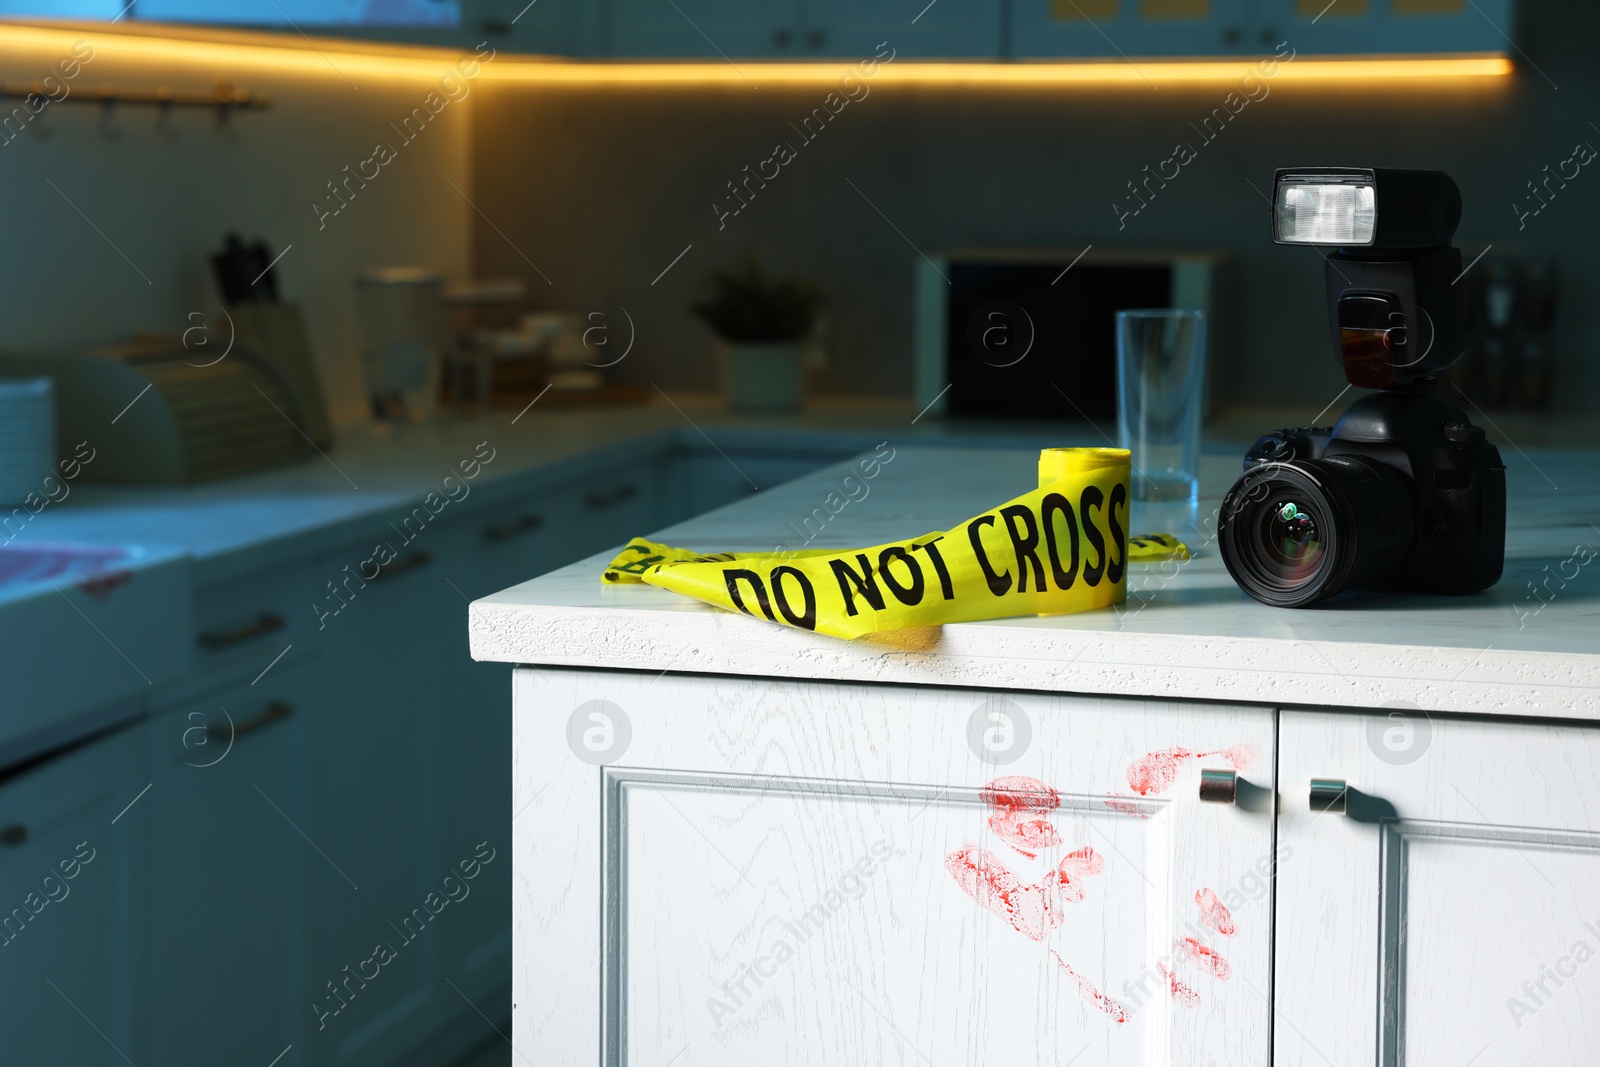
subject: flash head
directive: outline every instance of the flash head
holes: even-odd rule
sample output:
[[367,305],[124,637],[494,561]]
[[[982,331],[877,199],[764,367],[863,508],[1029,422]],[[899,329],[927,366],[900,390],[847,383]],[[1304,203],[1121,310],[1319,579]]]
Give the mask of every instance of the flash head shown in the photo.
[[1401,251],[1442,247],[1450,243],[1461,215],[1461,197],[1455,182],[1443,172],[1373,168],[1286,168],[1275,171],[1273,198],[1273,234],[1275,243]]

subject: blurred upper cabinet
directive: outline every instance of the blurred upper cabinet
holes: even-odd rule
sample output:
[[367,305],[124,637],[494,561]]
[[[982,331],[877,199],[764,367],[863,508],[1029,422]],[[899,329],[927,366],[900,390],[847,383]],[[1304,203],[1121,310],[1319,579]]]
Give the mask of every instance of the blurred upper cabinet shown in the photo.
[[1392,55],[1501,52],[1507,47],[1514,0],[1011,0],[1009,53],[1013,58],[1265,55],[1282,48],[1284,54],[1349,55]]
[[592,57],[601,53],[602,0],[0,0],[0,16],[182,23],[381,41],[471,49],[485,40],[499,51]]
[[469,48],[485,40],[499,51],[589,57],[677,59],[853,59],[873,55],[884,43],[903,59],[1046,59],[1261,55],[1399,55],[1504,52],[1513,33],[1514,0],[131,0],[0,0],[2,15],[204,23]]
[[375,25],[441,28],[460,24],[460,0],[281,0],[134,0],[133,13],[141,20],[176,22],[213,22],[261,25],[284,24],[321,27],[327,25],[344,26]]
[[801,59],[831,57],[847,59],[873,56],[881,42],[888,44],[898,57],[921,59],[948,58],[999,58],[1002,53],[1001,0],[818,0],[611,0],[610,51],[617,56]]
[[1260,21],[1276,35],[1274,41],[1288,41],[1298,52],[1326,55],[1388,54],[1393,55],[1453,53],[1501,53],[1510,49],[1516,0],[1291,0],[1256,0],[1262,13]]

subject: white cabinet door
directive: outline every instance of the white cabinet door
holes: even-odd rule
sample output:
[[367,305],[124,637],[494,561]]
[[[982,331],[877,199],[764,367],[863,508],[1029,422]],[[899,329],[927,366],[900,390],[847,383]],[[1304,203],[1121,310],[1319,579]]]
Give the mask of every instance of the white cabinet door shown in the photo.
[[[1267,709],[950,690],[521,668],[515,678],[515,887],[514,1042],[529,1061],[570,1064],[1069,1063],[1085,1067],[1139,1063],[1268,1063],[1273,720]],[[1199,771],[1237,768],[1247,780],[1241,804],[1200,804]]]
[[610,53],[621,57],[739,58],[783,58],[803,54],[800,45],[801,20],[798,0],[612,0],[610,7]]
[[143,985],[140,970],[145,945],[140,874],[147,859],[146,834],[152,813],[146,796],[145,727],[140,724],[0,778],[0,1059],[7,1064],[71,1064],[75,1067],[109,1067],[126,1062],[145,1063]]
[[806,0],[806,28],[801,40],[801,51],[811,57],[831,56],[846,60],[870,60],[894,54],[895,61],[946,58],[1000,59],[1002,26],[1001,5],[993,0]]
[[[1283,789],[1278,896],[1275,1061],[1278,1066],[1533,1065],[1593,1062],[1600,1041],[1600,826],[1600,730],[1435,718],[1412,711],[1374,715],[1286,712],[1282,715],[1280,773]],[[1310,810],[1308,783],[1314,777],[1348,782],[1346,812]]]
[[256,681],[157,715],[149,724],[152,791],[143,803],[149,805],[148,927],[159,947],[147,957],[151,1060],[160,1063],[266,1063],[293,1045],[296,1064],[319,1062],[306,1032],[316,1029],[305,972],[307,910],[326,897],[305,895],[306,869],[327,862],[300,833],[310,825],[305,798],[305,757],[317,713],[315,663],[275,667]]

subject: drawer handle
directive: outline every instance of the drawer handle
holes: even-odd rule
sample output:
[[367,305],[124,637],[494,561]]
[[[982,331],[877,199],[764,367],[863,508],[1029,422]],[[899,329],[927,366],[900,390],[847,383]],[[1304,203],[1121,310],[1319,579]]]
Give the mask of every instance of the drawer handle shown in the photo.
[[367,581],[374,582],[396,577],[407,572],[427,566],[433,561],[433,555],[425,551],[416,551],[385,566],[380,567],[376,575]]
[[1235,804],[1238,798],[1238,774],[1235,770],[1202,769],[1199,790],[1199,799],[1203,802],[1229,804]]
[[542,527],[544,521],[541,515],[534,513],[526,513],[506,523],[486,525],[482,529],[482,536],[486,541],[499,542]]
[[255,621],[233,630],[216,630],[202,631],[198,636],[199,643],[209,649],[216,650],[228,647],[283,629],[287,624],[284,617],[275,613],[266,612],[259,615]]
[[1313,778],[1310,783],[1309,803],[1312,811],[1342,814],[1346,812],[1349,789],[1346,781],[1337,779]]
[[226,728],[208,724],[206,728],[207,734],[212,740],[223,742],[234,740],[273,724],[291,717],[295,710],[292,704],[280,701],[272,701],[261,714],[251,719],[239,723],[231,730],[231,738]]
[[585,501],[590,508],[597,509],[605,508],[617,503],[630,499],[637,495],[638,491],[637,487],[629,482],[607,490],[599,490],[588,493],[585,497]]
[[29,832],[27,826],[21,823],[13,823],[0,828],[0,843],[9,846],[19,846],[28,840]]

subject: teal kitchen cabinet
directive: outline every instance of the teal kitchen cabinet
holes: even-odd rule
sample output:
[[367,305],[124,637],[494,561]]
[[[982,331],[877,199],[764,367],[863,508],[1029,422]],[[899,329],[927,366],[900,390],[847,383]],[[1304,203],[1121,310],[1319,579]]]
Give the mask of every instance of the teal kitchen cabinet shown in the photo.
[[1001,54],[1002,4],[994,0],[882,0],[759,0],[753,4],[726,0],[610,0],[609,54],[618,57],[796,59],[864,59],[875,55],[883,41],[901,57],[929,59],[943,57],[998,59]]
[[[140,723],[18,769],[0,781],[0,1059],[9,1064],[71,1064],[75,1067],[102,1067],[150,1060],[145,1054],[144,981],[139,968],[149,946],[141,913],[143,873],[149,861],[146,836],[154,810],[144,792],[148,784],[144,725]],[[204,974],[189,979],[204,983]]]
[[1394,55],[1497,52],[1505,51],[1514,13],[1513,0],[1155,0],[1011,0],[1007,54],[1014,58],[1125,58],[1185,56]]
[[319,570],[344,588],[344,606],[322,620],[323,705],[312,744],[312,813],[306,833],[320,854],[312,869],[311,896],[320,928],[310,958],[308,986],[326,1016],[306,1008],[328,1065],[385,1063],[434,1034],[452,1011],[455,996],[439,979],[440,939],[428,901],[440,888],[446,858],[440,854],[440,770],[436,746],[451,698],[440,666],[441,650],[454,646],[460,596],[446,581],[439,563],[438,529],[422,529],[411,544],[393,533],[386,539],[399,553],[370,580],[350,579],[371,557],[374,543],[355,543],[320,558]]
[[801,54],[802,11],[796,0],[637,0],[609,0],[609,54],[620,57],[689,58],[791,58]]
[[306,1032],[315,1028],[306,964],[306,919],[318,900],[306,894],[308,868],[327,863],[300,833],[308,825],[306,756],[319,714],[316,663],[279,664],[259,678],[154,715],[148,725],[151,790],[143,802],[149,824],[148,929],[160,932],[160,948],[148,954],[149,1061],[170,1064],[267,1063],[293,1045],[297,1065],[317,1062]]
[[1261,25],[1275,41],[1288,41],[1300,54],[1323,55],[1466,53],[1498,53],[1507,51],[1514,36],[1515,0],[1292,0],[1256,0]]
[[1118,60],[1143,57],[1212,56],[1270,53],[1277,40],[1257,18],[1258,0],[1012,0],[1007,50],[1012,58],[1109,58]]
[[1002,5],[992,0],[845,0],[804,0],[803,29],[798,38],[798,54],[811,58],[834,57],[847,61],[892,55],[896,61],[948,58],[997,59],[1002,53]]
[[441,17],[453,7],[460,12],[456,25],[375,25],[357,21],[367,16],[361,8],[380,8],[385,5],[319,0],[166,0],[138,0],[136,7],[121,0],[109,0],[92,12],[79,9],[85,17],[226,26],[269,30],[294,36],[298,40],[302,31],[315,36],[458,48],[470,51],[485,42],[499,52],[578,56],[592,56],[599,51],[602,5],[594,0],[459,0],[458,4],[438,2]]

